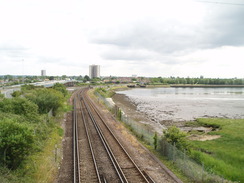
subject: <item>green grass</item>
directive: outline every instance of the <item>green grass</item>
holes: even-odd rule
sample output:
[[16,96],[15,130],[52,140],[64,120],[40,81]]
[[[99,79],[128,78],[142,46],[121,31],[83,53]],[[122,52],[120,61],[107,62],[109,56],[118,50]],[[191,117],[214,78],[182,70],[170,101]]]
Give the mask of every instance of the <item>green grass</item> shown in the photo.
[[204,126],[210,126],[217,130],[207,133],[214,135],[219,135],[222,137],[214,140],[204,141],[192,141],[191,143],[193,147],[192,155],[196,160],[200,162],[200,161],[204,163],[205,167],[208,171],[213,172],[222,176],[227,179],[234,181],[244,182],[244,119],[234,119],[206,118],[201,119],[197,119],[198,123]]
[[22,172],[26,172],[25,180],[26,179],[32,180],[29,182],[33,182],[39,183],[44,182],[49,183],[54,182],[58,172],[58,165],[61,160],[61,154],[60,150],[62,141],[61,142],[62,137],[62,133],[63,133],[61,128],[57,127],[53,131],[50,135],[48,141],[47,141],[45,146],[42,150],[42,151],[29,157],[26,166],[20,171]]
[[10,170],[6,168],[2,167],[0,167],[0,182],[3,183],[50,183],[54,182],[58,172],[58,165],[60,164],[61,160],[61,155],[62,155],[60,150],[62,142],[63,129],[60,128],[57,124],[52,130],[52,132],[47,136],[50,137],[46,140],[45,144],[40,152],[35,153],[29,156],[21,168],[19,168],[16,170]]

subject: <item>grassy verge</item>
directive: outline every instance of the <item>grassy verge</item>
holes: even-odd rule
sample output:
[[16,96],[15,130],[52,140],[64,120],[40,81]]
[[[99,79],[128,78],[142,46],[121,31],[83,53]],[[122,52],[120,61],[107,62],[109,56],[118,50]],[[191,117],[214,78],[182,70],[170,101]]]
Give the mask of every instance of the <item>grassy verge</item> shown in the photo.
[[192,149],[192,153],[193,158],[200,162],[203,162],[206,168],[209,172],[213,172],[222,176],[227,179],[234,181],[244,182],[244,132],[244,119],[222,119],[216,118],[212,119],[205,118],[203,119],[198,119],[198,123],[204,126],[209,126],[214,128],[217,130],[207,133],[210,135],[219,135],[222,137],[214,140],[204,141],[191,141]]
[[42,151],[38,153],[33,155],[27,160],[27,164],[22,171],[26,173],[26,174],[25,178],[31,180],[28,182],[32,182],[41,183],[41,182],[50,183],[54,182],[57,177],[58,171],[58,167],[61,160],[61,151],[63,130],[58,126],[56,126],[53,130],[48,139],[45,146]]
[[[65,98],[62,93],[55,89],[46,90],[48,89],[32,90],[25,91],[33,97],[46,96],[37,101],[42,101],[49,102],[47,107],[50,107],[53,103],[56,104],[49,113],[46,113],[47,108],[43,107],[45,103],[41,103],[39,106],[23,97],[10,99],[2,99],[1,117],[0,121],[3,127],[5,127],[1,134],[6,143],[1,144],[13,143],[12,147],[23,147],[23,143],[19,143],[18,139],[28,139],[32,137],[34,141],[28,142],[33,144],[30,148],[24,151],[21,150],[17,151],[10,151],[10,153],[6,153],[6,157],[9,158],[16,157],[16,154],[23,151],[24,156],[19,164],[15,168],[7,167],[7,161],[1,164],[0,169],[0,183],[39,183],[43,182],[48,183],[54,182],[57,177],[58,169],[62,154],[61,150],[63,131],[61,127],[61,121],[63,120],[64,112],[70,111],[71,107],[65,102],[71,96],[67,94]],[[20,114],[13,110],[6,112],[3,104],[9,102],[14,109],[24,102],[26,103],[25,107],[29,107],[26,113]],[[12,127],[18,126],[23,127],[19,124],[25,124],[31,131],[32,136],[24,136],[27,132],[26,128],[16,135],[14,131],[9,132],[5,129],[15,129]],[[9,156],[14,152],[18,152],[13,156]],[[15,140],[10,141],[6,141],[10,138]],[[16,104],[19,100],[21,104]],[[44,111],[37,110],[42,108]],[[10,124],[7,128],[4,126]],[[48,96],[50,98],[44,98]],[[52,117],[52,111],[54,115]],[[11,120],[10,122],[5,120]],[[24,140],[19,142],[25,142]],[[29,151],[29,154],[25,153]]]
[[154,149],[154,147],[146,142],[142,136],[137,134],[131,126],[126,124],[126,123],[120,121],[123,126],[129,130],[133,136],[135,136],[138,141],[152,153],[169,169],[181,180],[184,182],[191,183],[193,182],[186,176],[183,173],[173,162],[174,161],[169,161],[166,157],[162,156],[158,151]]
[[3,167],[0,167],[0,182],[3,183],[53,183],[57,177],[58,169],[61,159],[61,154],[62,156],[61,150],[63,131],[58,121],[62,119],[51,119],[56,121],[54,125],[50,126],[51,129],[47,139],[45,142],[41,151],[33,154],[26,159],[22,167],[14,171],[7,169]]
[[109,87],[111,86],[103,87],[99,87],[94,90],[99,93],[99,94],[105,98],[110,98],[115,94],[115,90],[126,88],[128,87],[121,85],[117,86]]

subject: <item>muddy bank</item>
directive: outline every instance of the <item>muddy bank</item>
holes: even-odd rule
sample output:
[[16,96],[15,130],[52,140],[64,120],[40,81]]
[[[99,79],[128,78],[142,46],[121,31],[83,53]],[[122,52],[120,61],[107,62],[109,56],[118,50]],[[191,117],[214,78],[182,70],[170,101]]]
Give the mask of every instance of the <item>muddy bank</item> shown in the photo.
[[150,124],[155,130],[159,132],[166,127],[174,125],[178,127],[184,127],[186,121],[193,121],[197,118],[219,117],[220,118],[244,118],[244,114],[243,110],[244,106],[244,89],[230,88],[189,88],[157,88],[153,89],[132,89],[125,91],[118,91],[113,98],[114,102],[128,115],[132,118],[142,123]]
[[156,121],[155,120],[155,119],[149,117],[146,113],[140,112],[137,109],[137,104],[136,104],[130,100],[130,98],[123,94],[118,94],[116,93],[112,98],[113,100],[116,104],[118,106],[124,111],[127,116],[140,123],[147,124],[156,131],[160,134],[162,134],[163,129],[166,129],[166,125],[167,126],[171,125],[172,122],[167,121],[165,124],[165,125]]

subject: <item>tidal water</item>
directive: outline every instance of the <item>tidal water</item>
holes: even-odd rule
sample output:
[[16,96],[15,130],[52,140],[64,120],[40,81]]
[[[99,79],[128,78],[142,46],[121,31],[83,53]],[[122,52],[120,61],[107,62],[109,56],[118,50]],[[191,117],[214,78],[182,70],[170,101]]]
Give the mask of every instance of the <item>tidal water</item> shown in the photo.
[[137,110],[146,114],[151,119],[157,122],[162,123],[162,121],[184,121],[193,120],[197,118],[206,117],[213,117],[236,118],[244,118],[244,88],[137,88],[124,91],[118,91],[117,93],[126,95],[133,103],[137,105]]

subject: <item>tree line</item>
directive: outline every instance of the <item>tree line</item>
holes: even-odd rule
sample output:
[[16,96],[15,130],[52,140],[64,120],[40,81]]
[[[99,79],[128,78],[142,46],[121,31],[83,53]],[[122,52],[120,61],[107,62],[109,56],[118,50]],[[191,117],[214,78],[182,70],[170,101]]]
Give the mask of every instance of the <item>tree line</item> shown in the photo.
[[222,78],[203,78],[205,77],[194,78],[186,77],[188,78],[180,77],[170,77],[166,78],[160,77],[150,78],[152,84],[188,84],[195,85],[199,84],[208,85],[244,85],[244,79],[236,78],[230,78],[226,79]]

